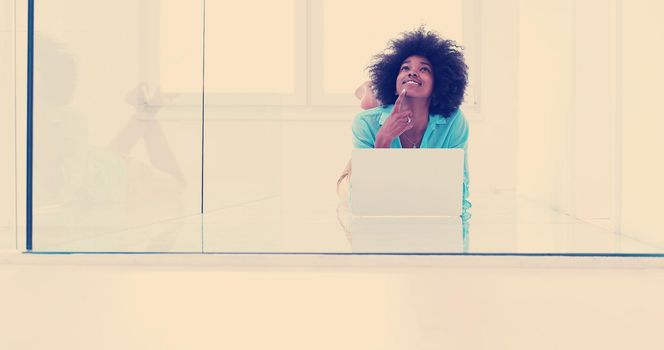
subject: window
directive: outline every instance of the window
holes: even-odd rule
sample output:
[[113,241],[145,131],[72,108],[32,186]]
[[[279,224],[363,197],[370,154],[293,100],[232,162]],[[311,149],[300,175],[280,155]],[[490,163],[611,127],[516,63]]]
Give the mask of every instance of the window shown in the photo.
[[[354,106],[358,103],[353,95],[355,88],[368,78],[364,69],[370,62],[372,56],[385,48],[387,41],[403,31],[414,29],[423,24],[464,46],[467,62],[470,68],[470,85],[467,90],[466,107],[479,104],[479,27],[480,0],[424,0],[405,6],[402,1],[361,2],[348,0],[282,0],[274,2],[255,0],[238,2],[205,1],[205,98],[207,106]],[[158,13],[158,21],[147,21],[155,33],[153,40],[159,46],[148,50],[149,62],[155,62],[151,79],[165,91],[181,94],[178,103],[187,104],[188,96],[191,103],[199,102],[203,73],[199,76],[183,75],[183,67],[200,65],[201,54],[192,51],[201,46],[192,42],[190,48],[169,44],[179,36],[191,36],[198,28],[186,28],[190,23],[176,25],[183,11],[200,11],[198,7],[185,8],[178,0],[150,0],[152,13]]]

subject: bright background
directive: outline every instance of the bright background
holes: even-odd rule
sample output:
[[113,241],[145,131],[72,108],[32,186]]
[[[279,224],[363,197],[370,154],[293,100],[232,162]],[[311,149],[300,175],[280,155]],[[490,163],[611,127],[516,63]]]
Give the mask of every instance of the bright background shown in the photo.
[[[405,8],[384,2],[306,1],[206,1],[203,26],[203,2],[164,0],[97,2],[69,0],[37,3],[36,49],[35,122],[35,230],[49,233],[41,248],[65,244],[72,239],[94,237],[89,249],[108,247],[107,232],[135,230],[177,217],[181,224],[140,234],[157,251],[168,245],[186,251],[201,250],[200,228],[233,230],[234,221],[200,223],[201,143],[205,136],[205,211],[214,212],[239,204],[279,197],[275,210],[229,212],[229,218],[260,218],[250,232],[263,232],[238,245],[277,239],[268,229],[288,215],[283,208],[317,219],[309,207],[336,207],[335,182],[351,152],[349,124],[359,109],[352,92],[365,78],[363,68],[388,39],[423,22],[465,45],[473,83],[463,109],[471,124],[469,155],[472,196],[510,191],[570,216],[646,241],[662,245],[664,224],[658,217],[658,201],[664,194],[663,171],[657,150],[664,149],[664,140],[658,134],[664,123],[657,112],[658,84],[664,76],[661,15],[664,5],[657,1],[578,1],[510,0],[498,2],[473,0],[423,1]],[[0,5],[0,249],[21,248],[24,233],[26,0],[1,0]],[[131,242],[113,242],[115,249],[132,249]],[[164,95],[162,99],[152,99],[159,87]],[[201,112],[205,113],[205,131],[202,135]],[[205,32],[205,61],[203,65],[203,28]],[[202,90],[205,68],[205,106]]]

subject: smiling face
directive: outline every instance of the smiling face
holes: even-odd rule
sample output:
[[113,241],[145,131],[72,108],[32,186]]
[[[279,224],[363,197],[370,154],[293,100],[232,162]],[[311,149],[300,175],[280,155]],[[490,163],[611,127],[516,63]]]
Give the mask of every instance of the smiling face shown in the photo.
[[414,55],[408,57],[402,62],[396,82],[396,94],[399,94],[405,87],[408,97],[425,98],[429,98],[432,93],[434,81],[432,66],[429,60],[422,56]]

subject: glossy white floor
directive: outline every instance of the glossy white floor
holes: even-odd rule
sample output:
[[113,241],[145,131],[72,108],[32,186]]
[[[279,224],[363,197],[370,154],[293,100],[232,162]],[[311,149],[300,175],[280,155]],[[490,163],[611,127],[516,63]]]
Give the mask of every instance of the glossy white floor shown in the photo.
[[[247,252],[270,253],[431,253],[568,254],[662,254],[664,250],[659,245],[612,233],[609,223],[598,221],[589,223],[555,211],[546,206],[510,193],[482,193],[473,197],[472,216],[464,233],[460,219],[388,219],[368,221],[353,220],[343,200],[340,205],[334,192],[329,190],[327,195],[312,196],[306,200],[296,200],[292,197],[275,196],[224,207],[205,214],[158,222],[129,229],[107,229],[105,233],[98,225],[92,230],[83,225],[77,227],[78,220],[63,220],[67,223],[59,228],[40,227],[34,232],[35,252],[192,252],[220,253]],[[36,216],[39,221],[46,214],[38,211]],[[57,216],[66,217],[59,211],[54,211]],[[310,193],[316,193],[317,188],[311,188]],[[312,187],[320,185],[313,182]]]
[[539,257],[458,257],[314,256],[127,255],[26,255],[6,254],[0,257],[0,348],[11,350],[38,349],[433,349],[662,349],[664,345],[660,330],[664,306],[664,264],[658,259]]

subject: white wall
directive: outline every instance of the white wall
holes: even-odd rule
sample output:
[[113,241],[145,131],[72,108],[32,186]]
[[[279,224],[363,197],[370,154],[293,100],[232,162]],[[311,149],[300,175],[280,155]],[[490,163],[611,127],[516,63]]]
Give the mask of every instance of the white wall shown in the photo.
[[575,2],[565,1],[531,0],[520,3],[519,82],[519,106],[518,189],[519,193],[548,204],[557,210],[588,220],[611,218],[613,209],[614,129],[616,96],[615,27],[615,1],[589,1]]
[[16,217],[16,231],[15,244],[19,250],[25,250],[26,214],[26,198],[25,194],[26,182],[26,147],[27,142],[26,137],[27,91],[27,1],[23,0],[15,0],[16,42],[15,60],[16,68],[15,95],[16,93],[15,118],[15,169],[15,180],[16,196],[15,201],[16,205],[15,209]]
[[469,144],[469,165],[471,174],[471,194],[497,190],[512,190],[516,189],[517,159],[517,118],[518,114],[517,93],[519,24],[518,20],[519,0],[508,0],[506,1],[482,1],[481,38],[481,70],[482,78],[480,120],[471,122],[471,132]]
[[623,1],[623,61],[622,74],[623,86],[621,91],[623,99],[621,111],[622,117],[621,149],[622,155],[620,190],[622,199],[621,211],[622,219],[621,225],[624,233],[648,241],[664,245],[664,222],[662,218],[662,200],[664,196],[664,162],[661,154],[664,149],[664,138],[662,134],[664,127],[664,120],[660,105],[662,100],[662,81],[664,81],[664,25],[661,20],[664,13],[664,2],[653,0],[639,0],[637,1]]
[[534,0],[520,2],[519,25],[519,63],[518,154],[518,192],[529,197],[545,202],[558,209],[567,208],[570,201],[566,186],[569,182],[569,175],[566,171],[568,137],[566,132],[569,127],[569,117],[571,106],[569,88],[571,84],[570,72],[571,68],[570,46],[571,42],[571,19],[569,2]]
[[570,140],[572,144],[569,154],[572,178],[570,184],[572,205],[571,212],[578,218],[591,220],[611,218],[614,210],[614,188],[616,100],[616,0],[586,0],[573,2],[572,83],[572,100]]
[[14,0],[0,0],[0,250],[15,249],[15,231],[14,172],[14,99],[15,95],[14,84]]
[[664,124],[658,104],[664,72],[661,63],[664,58],[664,28],[660,20],[664,10],[664,5],[657,1],[605,1],[557,2],[541,0],[531,0],[520,3],[519,94],[519,166],[518,191],[581,219],[595,222],[646,242],[664,244],[664,227],[661,220],[661,200],[664,196],[664,167],[658,152],[664,148],[664,139],[660,134]]

